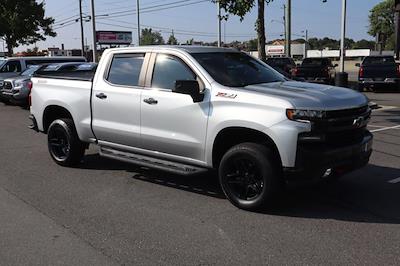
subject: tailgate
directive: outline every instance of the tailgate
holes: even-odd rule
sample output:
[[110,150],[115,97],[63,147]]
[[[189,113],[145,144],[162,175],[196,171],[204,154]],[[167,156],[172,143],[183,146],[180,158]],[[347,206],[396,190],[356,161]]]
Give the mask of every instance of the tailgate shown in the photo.
[[376,80],[383,80],[386,78],[398,78],[397,67],[398,66],[388,65],[381,65],[379,66],[364,66],[364,78],[372,78]]
[[322,67],[300,67],[299,66],[298,71],[296,76],[306,78],[310,78],[325,77],[327,76],[324,71],[324,68]]

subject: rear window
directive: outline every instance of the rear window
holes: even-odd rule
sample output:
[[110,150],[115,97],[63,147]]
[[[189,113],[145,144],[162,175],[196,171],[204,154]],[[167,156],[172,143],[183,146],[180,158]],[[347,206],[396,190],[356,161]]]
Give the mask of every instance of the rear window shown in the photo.
[[303,66],[322,66],[331,65],[331,63],[328,59],[320,58],[307,58],[303,60],[302,65]]
[[111,64],[107,79],[111,83],[116,85],[131,86],[139,86],[139,78],[144,59],[144,54],[119,54],[114,56]]
[[278,65],[290,65],[291,63],[290,59],[286,58],[268,58],[266,61],[267,64]]
[[395,64],[395,62],[394,57],[366,57],[363,62],[363,65],[380,65],[391,64]]

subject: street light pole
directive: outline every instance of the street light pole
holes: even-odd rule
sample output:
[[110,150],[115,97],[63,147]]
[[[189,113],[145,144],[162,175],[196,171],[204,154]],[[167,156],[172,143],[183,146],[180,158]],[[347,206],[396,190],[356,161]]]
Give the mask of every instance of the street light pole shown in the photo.
[[140,39],[141,34],[140,23],[140,5],[139,0],[136,1],[137,18],[137,31],[138,29],[137,34],[138,39],[137,41],[137,45],[140,46],[140,44],[141,40],[140,42],[141,37]]
[[95,17],[95,13],[94,0],[91,0],[91,16],[92,22],[93,40],[93,62],[97,62],[97,41],[96,30]]
[[345,60],[345,45],[346,27],[346,11],[347,5],[346,0],[342,0],[342,16],[341,35],[341,39],[340,50],[341,48],[340,55],[340,72],[342,72],[343,73],[345,69],[344,70]]
[[83,24],[82,7],[82,0],[79,0],[79,4],[80,18],[81,37],[81,42],[82,56],[85,56],[85,52],[84,39],[84,33]]
[[218,26],[218,47],[221,47],[221,10],[219,1],[217,1],[217,10]]

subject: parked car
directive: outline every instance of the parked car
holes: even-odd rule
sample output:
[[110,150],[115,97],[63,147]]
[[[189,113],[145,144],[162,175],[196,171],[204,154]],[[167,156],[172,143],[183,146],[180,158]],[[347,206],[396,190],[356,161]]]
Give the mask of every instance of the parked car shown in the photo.
[[5,101],[15,104],[24,106],[28,106],[29,95],[32,87],[31,77],[36,73],[48,74],[51,73],[59,75],[63,75],[66,71],[68,72],[81,71],[94,71],[97,64],[90,63],[74,62],[70,62],[66,63],[62,63],[39,65],[34,65],[29,67],[22,72],[18,76],[4,80],[3,85],[0,89],[0,97]]
[[361,64],[355,64],[360,68],[359,70],[358,81],[359,91],[362,91],[366,88],[374,90],[386,88],[394,88],[399,89],[400,83],[400,70],[399,66],[395,61],[393,56],[369,56],[365,57]]
[[269,57],[271,58],[267,58],[265,62],[279,72],[287,77],[291,78],[292,70],[292,69],[296,67],[296,63],[295,62],[292,58],[286,57]]
[[366,165],[372,152],[372,135],[366,127],[371,113],[366,96],[358,92],[338,87],[290,81],[274,71],[266,64],[244,53],[226,48],[186,46],[178,47],[152,46],[111,49],[106,50],[93,77],[77,75],[69,78],[43,75],[33,77],[31,116],[33,129],[47,134],[50,157],[59,165],[72,166],[80,163],[89,144],[98,145],[102,156],[153,168],[186,175],[199,173],[212,169],[217,170],[221,186],[226,196],[234,205],[247,210],[254,210],[272,204],[286,182],[335,177]]
[[306,82],[310,82],[326,84],[334,84],[335,74],[335,69],[338,65],[337,64],[333,65],[331,60],[328,58],[305,58],[300,65],[293,69],[292,76],[296,78],[303,78]]
[[7,78],[12,77],[17,75],[23,71],[31,65],[49,64],[53,63],[72,62],[86,62],[86,59],[84,57],[74,56],[65,57],[63,56],[45,57],[41,56],[42,57],[14,57],[0,58],[0,82]]

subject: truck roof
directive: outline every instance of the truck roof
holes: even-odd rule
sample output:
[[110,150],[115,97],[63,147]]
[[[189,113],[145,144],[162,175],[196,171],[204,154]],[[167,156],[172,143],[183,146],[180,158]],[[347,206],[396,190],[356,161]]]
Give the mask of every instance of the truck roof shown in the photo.
[[107,50],[116,51],[122,50],[124,51],[147,50],[151,51],[152,50],[179,50],[184,51],[188,53],[206,53],[227,52],[239,52],[238,50],[231,48],[224,48],[209,46],[202,46],[182,45],[154,45],[150,46],[141,46],[137,47],[119,48],[112,48]]

